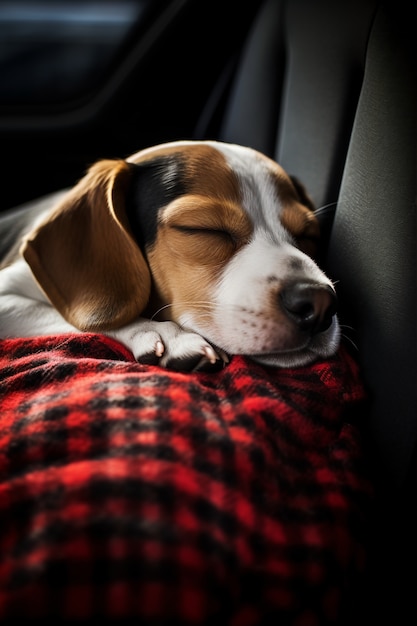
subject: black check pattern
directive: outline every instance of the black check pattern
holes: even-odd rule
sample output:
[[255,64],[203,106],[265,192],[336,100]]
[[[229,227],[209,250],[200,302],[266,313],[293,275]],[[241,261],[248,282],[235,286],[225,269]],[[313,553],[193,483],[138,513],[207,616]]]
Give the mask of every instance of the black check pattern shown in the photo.
[[351,584],[362,570],[364,562],[363,544],[372,492],[365,468],[360,426],[365,397],[355,362],[343,347],[333,359],[302,368],[283,370],[260,367],[244,357],[235,357],[221,372],[184,374],[138,364],[123,346],[98,334],[0,341],[0,623],[14,617],[128,621],[148,625],[205,625],[256,626],[272,623],[299,626],[320,626],[337,622]]

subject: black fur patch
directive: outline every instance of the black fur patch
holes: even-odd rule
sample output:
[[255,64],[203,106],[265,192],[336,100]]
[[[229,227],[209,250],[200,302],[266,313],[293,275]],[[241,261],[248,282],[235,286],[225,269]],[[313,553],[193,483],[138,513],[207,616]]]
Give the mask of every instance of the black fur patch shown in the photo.
[[159,210],[177,197],[186,194],[186,189],[183,165],[177,155],[169,155],[156,158],[142,164],[131,164],[133,176],[129,191],[126,198],[126,212],[134,235],[143,252],[156,240]]

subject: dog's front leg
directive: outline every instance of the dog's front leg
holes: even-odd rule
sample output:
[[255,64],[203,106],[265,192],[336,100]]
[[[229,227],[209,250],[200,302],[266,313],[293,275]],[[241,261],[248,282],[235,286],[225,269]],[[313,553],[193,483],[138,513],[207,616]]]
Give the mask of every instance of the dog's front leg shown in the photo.
[[170,321],[162,322],[153,321],[140,317],[137,321],[122,328],[106,332],[106,334],[118,340],[128,347],[139,362],[146,364],[157,364],[163,367],[180,371],[214,371],[220,369],[228,360],[226,355],[221,351],[216,351],[201,335],[183,329],[175,323]]
[[[103,332],[103,334],[114,338],[128,347],[138,361],[148,364],[158,364],[164,367],[181,371],[210,371],[220,369],[228,359],[222,351],[216,350],[199,334],[181,329],[175,322],[157,322],[142,318],[122,328]],[[82,332],[67,322],[51,304],[37,284],[27,264],[22,260],[0,271],[0,338],[27,337],[78,332]]]

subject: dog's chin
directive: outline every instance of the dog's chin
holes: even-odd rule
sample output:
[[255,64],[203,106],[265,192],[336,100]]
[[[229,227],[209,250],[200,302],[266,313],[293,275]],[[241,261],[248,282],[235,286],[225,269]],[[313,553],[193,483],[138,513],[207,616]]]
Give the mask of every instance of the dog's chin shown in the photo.
[[294,368],[303,367],[323,358],[321,355],[309,350],[304,351],[286,352],[279,353],[263,354],[248,355],[249,358],[262,365],[279,368]]
[[[282,368],[294,368],[303,367],[319,360],[324,360],[333,356],[338,349],[340,341],[340,330],[338,324],[334,323],[330,332],[330,338],[328,332],[323,334],[322,336],[318,335],[304,348],[279,352],[248,355],[251,359],[260,364],[273,367]],[[323,335],[327,335],[326,340]]]
[[283,350],[277,349],[275,345],[270,352],[257,352],[252,348],[246,351],[244,346],[240,345],[235,349],[232,342],[224,343],[218,337],[214,337],[211,333],[202,331],[197,325],[194,327],[188,327],[191,331],[200,333],[215,349],[220,355],[228,355],[222,359],[226,362],[234,355],[242,355],[262,365],[278,368],[296,368],[306,366],[316,361],[323,360],[330,358],[335,354],[338,349],[340,341],[340,327],[336,317],[335,317],[330,327],[325,331],[315,335],[306,340],[300,345],[292,347],[286,346]]
[[[279,368],[296,368],[303,367],[318,361],[330,358],[335,354],[340,344],[335,342],[327,349],[323,349],[317,350],[313,348],[306,348],[302,350],[284,351],[280,352],[253,354],[242,354],[257,363],[264,366]],[[225,353],[216,346],[216,350],[228,355],[228,359],[224,359],[226,363],[233,354],[229,352]]]

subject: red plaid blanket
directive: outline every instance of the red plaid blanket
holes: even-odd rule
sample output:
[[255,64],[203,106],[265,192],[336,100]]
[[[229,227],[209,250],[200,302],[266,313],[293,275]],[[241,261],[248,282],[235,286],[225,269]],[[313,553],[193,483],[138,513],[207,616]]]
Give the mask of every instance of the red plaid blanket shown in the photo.
[[98,335],[0,341],[0,622],[16,616],[64,619],[136,619],[138,624],[247,626],[273,623],[310,626],[332,623],[341,614],[348,586],[361,569],[363,558],[362,540],[371,492],[363,468],[363,452],[357,423],[364,395],[355,363],[343,348],[333,360],[298,369],[278,370],[264,368],[238,356],[219,373],[177,373],[138,364],[122,345]]

